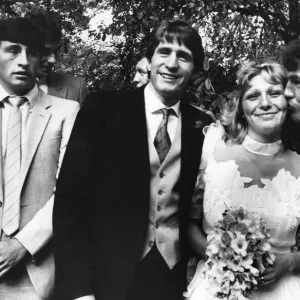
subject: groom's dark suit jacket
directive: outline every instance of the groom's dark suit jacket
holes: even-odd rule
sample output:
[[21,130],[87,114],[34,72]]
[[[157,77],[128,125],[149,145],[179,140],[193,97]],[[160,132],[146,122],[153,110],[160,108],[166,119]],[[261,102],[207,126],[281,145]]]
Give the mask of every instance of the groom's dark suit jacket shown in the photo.
[[[147,232],[149,212],[150,170],[144,96],[144,88],[131,92],[112,92],[92,94],[87,97],[75,123],[61,169],[56,190],[54,210],[54,249],[56,268],[56,294],[59,299],[67,300],[93,293],[100,300],[123,300],[131,283],[133,267],[140,260]],[[210,116],[187,104],[182,104],[182,145],[180,187],[180,226],[181,256],[183,260],[187,260],[189,250],[186,232],[189,219],[190,201],[199,166],[203,141],[202,128],[211,122]]]

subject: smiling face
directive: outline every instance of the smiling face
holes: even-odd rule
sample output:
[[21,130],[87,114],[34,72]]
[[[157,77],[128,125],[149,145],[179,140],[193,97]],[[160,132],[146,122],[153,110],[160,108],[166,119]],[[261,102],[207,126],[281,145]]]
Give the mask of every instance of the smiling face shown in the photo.
[[152,57],[150,66],[151,72],[150,81],[150,85],[161,101],[167,106],[172,106],[180,99],[193,74],[194,67],[193,54],[182,42],[181,45],[175,39],[171,44],[165,40],[156,47],[156,48]]
[[23,95],[30,91],[34,87],[36,78],[36,71],[38,67],[39,63],[39,53],[35,50],[33,50],[24,45],[18,43],[14,43],[7,41],[0,41],[0,83],[5,90],[10,94],[15,95]]
[[245,93],[242,100],[242,106],[244,114],[248,124],[248,135],[255,140],[262,143],[267,143],[274,142],[280,139],[281,135],[282,126],[285,120],[287,109],[287,102],[283,94],[284,93],[283,86],[279,84],[271,84],[269,76],[264,70],[260,75],[254,76],[250,82],[250,88]]

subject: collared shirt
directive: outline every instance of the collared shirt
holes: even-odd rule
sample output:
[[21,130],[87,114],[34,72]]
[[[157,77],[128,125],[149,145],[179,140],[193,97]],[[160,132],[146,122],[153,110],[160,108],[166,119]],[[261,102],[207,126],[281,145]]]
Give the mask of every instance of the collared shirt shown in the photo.
[[37,83],[40,89],[47,94],[48,94],[48,87],[47,80],[37,80]]
[[173,109],[174,113],[170,114],[168,120],[168,124],[167,128],[168,132],[171,142],[173,141],[175,136],[176,130],[178,123],[181,119],[180,100],[175,104],[171,107],[166,107],[158,98],[153,92],[149,84],[145,88],[144,92],[145,100],[145,105],[146,117],[149,133],[152,141],[154,142],[155,137],[159,126],[163,118],[163,113],[159,110],[163,108]]
[[[2,152],[4,157],[6,152],[7,138],[7,128],[12,106],[9,102],[4,99],[8,97],[9,96],[14,96],[9,94],[5,91],[1,85],[0,86],[0,101],[3,105],[2,114]],[[38,88],[36,84],[35,87],[26,94],[21,96],[26,97],[28,101],[25,102],[20,108],[22,119],[22,144],[24,143],[25,137],[27,133],[26,132],[26,126],[28,119],[28,117],[33,107],[38,95]]]

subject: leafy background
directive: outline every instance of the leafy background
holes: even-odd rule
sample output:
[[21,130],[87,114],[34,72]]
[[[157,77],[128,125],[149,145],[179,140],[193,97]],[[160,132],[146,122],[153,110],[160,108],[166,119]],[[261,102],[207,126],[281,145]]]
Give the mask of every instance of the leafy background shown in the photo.
[[[134,88],[131,83],[138,53],[146,49],[155,28],[164,18],[183,18],[196,28],[203,39],[206,56],[203,72],[199,73],[191,88],[191,101],[215,112],[219,111],[228,98],[228,94],[235,87],[235,73],[239,65],[247,60],[259,60],[269,57],[277,59],[282,45],[295,38],[299,37],[300,29],[300,0],[170,0],[85,0],[48,0],[22,1],[0,0],[0,17],[23,16],[26,11],[36,9],[55,12],[63,27],[65,37],[59,60],[56,67],[60,71],[85,78],[91,91],[103,90],[124,89]],[[112,20],[109,25],[100,18],[108,13]],[[93,20],[98,20],[96,24],[92,26]]]

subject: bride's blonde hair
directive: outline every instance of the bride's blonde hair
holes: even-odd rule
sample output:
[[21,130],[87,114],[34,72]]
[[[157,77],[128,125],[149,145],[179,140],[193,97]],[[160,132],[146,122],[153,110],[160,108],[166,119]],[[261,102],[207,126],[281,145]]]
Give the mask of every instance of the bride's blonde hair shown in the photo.
[[268,61],[260,62],[251,61],[246,63],[241,66],[237,73],[237,88],[232,94],[220,118],[221,123],[222,123],[226,130],[227,138],[239,144],[242,143],[248,131],[248,124],[243,112],[242,103],[243,98],[246,92],[251,86],[250,81],[255,77],[259,75],[263,72],[265,72],[269,75],[267,79],[271,84],[278,84],[285,88],[287,81],[287,74],[283,67],[278,63],[269,59]]

